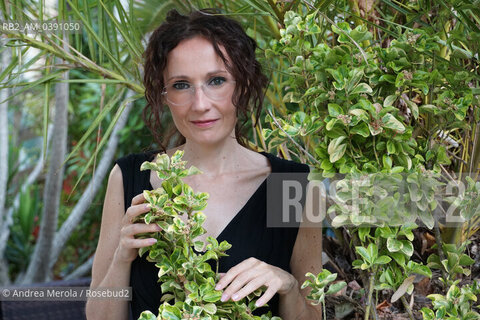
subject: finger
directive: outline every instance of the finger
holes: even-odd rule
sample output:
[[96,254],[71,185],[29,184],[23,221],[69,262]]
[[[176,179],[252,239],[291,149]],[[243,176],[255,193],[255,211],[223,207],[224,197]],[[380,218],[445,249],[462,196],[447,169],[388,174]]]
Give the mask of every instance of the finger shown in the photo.
[[144,197],[143,193],[141,193],[132,198],[131,206],[135,205],[143,203],[146,201]]
[[130,224],[122,228],[121,232],[123,236],[129,238],[133,238],[135,234],[145,233],[158,232],[162,230],[156,223],[148,224],[149,225],[142,223],[137,223],[135,224]]
[[256,274],[254,274],[248,273],[250,274],[243,273],[238,276],[232,281],[224,291],[222,295],[221,300],[223,302],[229,300],[232,295],[237,292],[241,290],[244,286],[255,278]]
[[222,277],[227,273],[218,273],[216,277],[216,281],[220,281],[218,280],[222,279]]
[[[264,284],[269,278],[265,272],[262,268],[257,267],[251,270],[242,273],[237,276],[227,287],[222,295],[222,301],[226,301],[230,299],[231,296],[234,301],[233,296],[234,294],[240,291],[251,282],[256,280],[253,279],[258,279],[259,286]],[[239,300],[238,296],[236,300]],[[246,290],[249,291],[248,287]]]
[[267,303],[273,297],[277,291],[278,290],[272,287],[268,287],[268,288],[262,296],[256,301],[255,306],[260,307]]
[[148,212],[151,208],[149,203],[145,204],[133,205],[128,208],[125,214],[125,218],[127,221],[127,223],[132,223],[134,218],[139,215]]
[[150,246],[156,243],[158,241],[157,240],[153,238],[141,239],[137,239],[131,238],[133,239],[124,239],[124,241],[122,241],[122,246],[126,248],[132,248],[136,249]]
[[259,288],[265,284],[265,279],[261,277],[256,277],[249,282],[242,288],[238,291],[236,292],[232,295],[232,299],[233,301],[237,301],[245,297]]
[[261,261],[255,258],[250,258],[245,260],[228,270],[228,272],[220,279],[215,288],[217,290],[221,290],[227,286],[233,279],[237,277],[237,275],[247,270],[251,270],[254,266],[260,263]]

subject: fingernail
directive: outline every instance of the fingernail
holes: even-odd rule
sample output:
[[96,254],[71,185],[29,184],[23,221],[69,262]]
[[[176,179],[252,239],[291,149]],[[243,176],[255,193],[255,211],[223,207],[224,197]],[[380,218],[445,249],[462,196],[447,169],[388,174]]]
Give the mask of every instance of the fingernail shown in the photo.
[[221,288],[220,284],[217,284],[215,288],[215,290],[220,290]]
[[153,244],[154,244],[158,241],[157,240],[152,238],[151,240],[150,238],[150,243]]
[[223,294],[221,298],[221,301],[224,302],[227,300],[227,295],[225,294]]
[[150,207],[151,209],[150,204],[149,205],[148,203],[144,205],[145,209],[150,209]]
[[232,296],[232,299],[235,301],[239,300],[239,296],[236,294]]
[[263,304],[259,303],[258,299],[255,303],[256,308],[257,307],[259,307]]

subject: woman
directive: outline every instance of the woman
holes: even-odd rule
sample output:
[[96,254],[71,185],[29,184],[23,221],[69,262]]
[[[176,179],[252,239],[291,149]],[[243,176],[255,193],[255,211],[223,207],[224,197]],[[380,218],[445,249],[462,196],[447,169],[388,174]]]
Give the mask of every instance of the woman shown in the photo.
[[[217,290],[224,290],[222,301],[241,299],[263,285],[267,288],[257,303],[258,307],[268,303],[270,309],[258,308],[259,312],[269,310],[285,319],[320,319],[320,309],[312,306],[305,300],[306,290],[300,290],[306,272],[318,273],[320,269],[320,230],[311,228],[266,228],[266,177],[273,172],[308,172],[307,166],[280,159],[268,153],[257,153],[247,148],[240,129],[251,111],[258,117],[261,110],[263,94],[267,81],[255,56],[256,41],[248,37],[237,22],[203,9],[185,17],[172,10],[165,21],[151,36],[145,55],[146,118],[146,123],[158,139],[162,106],[166,105],[171,113],[176,129],[184,138],[184,144],[164,152],[171,156],[178,149],[184,150],[184,160],[200,169],[204,174],[186,178],[185,182],[197,192],[208,192],[210,196],[205,212],[207,219],[204,224],[207,233],[198,238],[202,240],[209,236],[232,243],[228,257],[221,257],[219,271],[224,274],[217,284]],[[156,153],[131,155],[118,160],[110,175],[105,201],[100,236],[93,266],[91,287],[133,287],[133,298],[130,309],[136,320],[142,310],[147,310],[157,313],[161,295],[156,266],[138,257],[138,249],[152,244],[155,239],[135,239],[134,234],[160,231],[156,225],[132,224],[132,218],[149,210],[141,193],[145,189],[158,188],[161,184],[157,176],[148,171],[139,172],[140,163],[155,158]],[[90,300],[87,304],[88,319],[126,319],[129,313],[128,302],[119,300]]]

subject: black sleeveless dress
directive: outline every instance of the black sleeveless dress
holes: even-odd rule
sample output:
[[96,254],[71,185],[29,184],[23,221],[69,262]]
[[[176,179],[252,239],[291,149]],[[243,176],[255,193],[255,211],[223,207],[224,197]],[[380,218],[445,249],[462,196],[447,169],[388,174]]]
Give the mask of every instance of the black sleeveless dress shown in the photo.
[[[267,179],[258,188],[244,206],[229,223],[217,238],[219,242],[226,240],[233,246],[227,251],[228,257],[221,257],[219,261],[219,272],[226,272],[232,267],[246,259],[253,257],[272,265],[279,267],[286,271],[291,272],[289,265],[298,230],[298,223],[295,227],[281,228],[267,228],[266,219],[266,193]],[[153,263],[148,261],[144,258],[137,257],[132,263],[130,281],[132,289],[131,314],[137,320],[142,311],[149,310],[157,316],[161,297],[160,283],[158,283],[158,270]],[[150,171],[140,171],[141,164],[145,161],[152,161],[155,153],[132,154],[115,161],[121,169],[123,180],[125,210],[130,206],[132,198],[145,190],[152,190],[150,179]],[[279,158],[271,154],[261,152],[270,162],[272,173],[309,172],[309,166]],[[254,315],[260,315],[269,311],[278,316],[278,293],[268,303],[268,307],[264,306],[255,310]],[[212,270],[215,270],[213,261],[211,261]]]

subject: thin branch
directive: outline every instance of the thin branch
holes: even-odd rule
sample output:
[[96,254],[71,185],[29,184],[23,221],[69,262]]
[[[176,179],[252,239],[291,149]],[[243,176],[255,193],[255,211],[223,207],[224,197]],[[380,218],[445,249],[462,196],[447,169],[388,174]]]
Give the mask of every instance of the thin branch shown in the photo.
[[320,165],[320,162],[316,159],[306,150],[291,137],[281,126],[278,121],[274,116],[270,110],[267,110],[267,112],[272,118],[275,124],[296,146],[317,164]]
[[452,182],[454,182],[457,187],[459,186],[457,182],[450,174],[443,166],[442,164],[439,164],[440,167],[445,174],[449,177]]
[[[129,82],[126,78],[121,75],[108,70],[100,66],[77,50],[66,41],[60,38],[54,34],[51,34],[55,37],[66,47],[77,55],[78,58],[82,60],[84,64],[87,69],[92,69],[102,76],[107,76],[112,79],[123,81],[125,85],[137,93],[141,93],[144,91],[141,86],[133,82]],[[54,41],[51,41],[52,45],[56,45]],[[89,64],[92,67],[88,67]]]
[[64,276],[64,280],[72,280],[80,278],[86,274],[91,271],[92,265],[93,265],[94,255],[92,255],[88,260],[78,267],[71,273],[65,277]]
[[279,22],[283,24],[284,16],[283,12],[280,11],[277,6],[273,0],[267,0],[268,2],[268,3],[274,12],[277,17]]
[[[401,301],[404,307],[407,312],[408,315],[411,320],[415,320],[415,318],[412,311],[412,308],[411,308],[406,300],[405,295],[401,297]],[[412,292],[412,299],[414,295]]]
[[[443,250],[443,243],[440,229],[437,217],[435,215],[434,220],[434,232],[437,248],[437,253],[439,257],[440,261],[441,261],[445,260],[445,256]],[[446,271],[442,268],[441,272],[444,279],[447,280],[447,275]]]
[[[48,44],[30,37],[6,30],[3,31],[6,33],[15,36],[22,37],[19,39],[24,44],[41,50],[45,50],[50,53],[61,59],[69,61],[75,64],[78,64],[91,71],[103,76],[120,81],[133,90],[141,94],[144,90],[143,87],[133,82],[130,82],[121,75],[100,66],[85,56],[70,45],[64,40],[52,33],[52,38],[46,37],[45,40],[48,41]],[[63,48],[52,39],[55,38],[65,47]],[[74,55],[67,51],[70,50],[76,54]]]
[[479,125],[480,127],[480,122],[475,123],[475,131],[473,145],[473,150],[471,158],[470,167],[470,176],[473,178],[475,174],[478,170],[479,163],[478,159],[480,155],[480,141],[479,143],[480,137],[480,130]]

